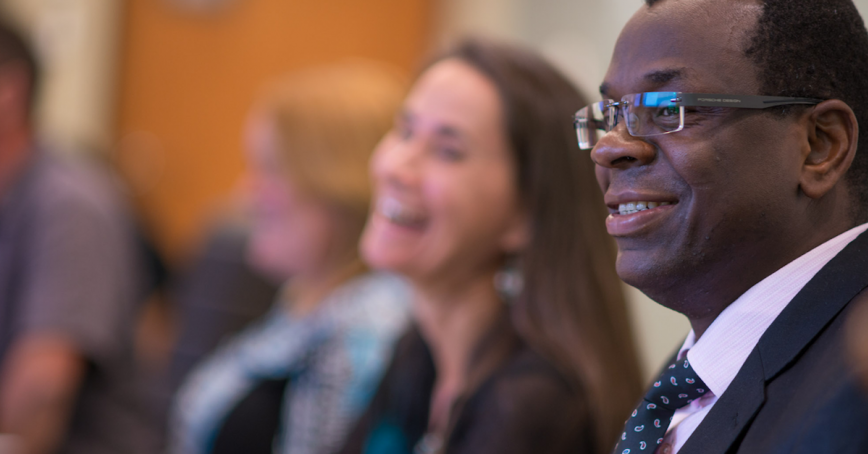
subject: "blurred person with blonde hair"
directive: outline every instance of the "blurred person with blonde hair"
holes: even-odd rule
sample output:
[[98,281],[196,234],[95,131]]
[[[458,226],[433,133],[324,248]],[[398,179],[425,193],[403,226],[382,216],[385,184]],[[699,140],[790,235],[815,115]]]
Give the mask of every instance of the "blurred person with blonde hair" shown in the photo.
[[248,254],[253,265],[286,282],[269,314],[225,344],[195,369],[177,394],[170,429],[169,450],[173,453],[272,453],[312,454],[333,452],[341,446],[350,425],[368,403],[391,353],[393,341],[405,327],[408,295],[402,282],[394,276],[368,272],[358,256],[357,244],[366,220],[370,196],[366,164],[375,145],[389,128],[404,92],[403,80],[388,67],[361,60],[353,60],[295,73],[271,87],[250,113],[246,134],[252,201],[252,223]]

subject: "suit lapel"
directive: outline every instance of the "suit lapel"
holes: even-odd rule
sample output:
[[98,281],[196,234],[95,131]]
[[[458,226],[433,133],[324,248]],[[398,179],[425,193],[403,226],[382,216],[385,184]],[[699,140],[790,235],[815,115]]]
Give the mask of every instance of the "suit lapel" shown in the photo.
[[748,357],[741,369],[725,393],[717,401],[712,409],[682,447],[678,454],[696,453],[709,454],[722,454],[727,452],[729,448],[739,437],[762,405],[765,399],[765,381],[762,362],[759,351],[755,349]]
[[719,399],[679,452],[683,454],[692,453],[715,454],[728,452],[748,427],[750,422],[761,407],[765,398],[765,384],[773,379],[805,349],[808,345],[857,294],[868,286],[868,231],[859,236],[818,272],[787,306],[764,334],[727,390]]
[[825,266],[796,296],[769,328],[760,340],[757,347],[760,351],[767,380],[771,380],[799,355],[804,348],[840,313],[855,296],[868,286],[868,233],[863,233],[852,242]]

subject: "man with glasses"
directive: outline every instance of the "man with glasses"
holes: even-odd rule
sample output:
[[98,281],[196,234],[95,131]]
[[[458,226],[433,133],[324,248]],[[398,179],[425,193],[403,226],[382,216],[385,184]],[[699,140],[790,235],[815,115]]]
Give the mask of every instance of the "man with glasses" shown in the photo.
[[840,339],[842,324],[858,300],[868,299],[868,223],[868,130],[860,135],[859,124],[868,125],[868,33],[851,0],[647,0],[621,33],[601,91],[603,101],[581,109],[575,119],[580,146],[590,151],[610,214],[605,224],[619,247],[618,275],[659,303],[689,317],[693,330],[628,420],[614,453],[868,453],[868,402],[853,380]]

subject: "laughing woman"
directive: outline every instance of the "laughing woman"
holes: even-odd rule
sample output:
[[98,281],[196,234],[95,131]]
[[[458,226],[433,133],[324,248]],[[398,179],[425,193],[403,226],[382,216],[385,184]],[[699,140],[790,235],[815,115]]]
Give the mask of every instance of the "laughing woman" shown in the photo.
[[355,429],[343,454],[500,453],[596,453],[609,448],[639,392],[639,372],[610,242],[604,229],[604,209],[589,158],[578,151],[571,122],[572,112],[585,102],[567,80],[540,58],[523,50],[493,43],[469,42],[440,58],[419,76],[392,128],[376,149],[371,166],[374,185],[374,209],[362,238],[362,254],[372,267],[394,271],[406,277],[414,289],[414,328],[403,337],[372,404]]

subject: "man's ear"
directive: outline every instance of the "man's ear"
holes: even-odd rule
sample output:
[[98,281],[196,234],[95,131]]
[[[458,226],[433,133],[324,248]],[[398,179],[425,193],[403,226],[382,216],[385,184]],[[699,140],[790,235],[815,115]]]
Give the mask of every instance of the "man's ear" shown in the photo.
[[839,100],[829,100],[816,105],[812,110],[807,120],[809,149],[806,150],[799,182],[801,191],[812,199],[819,199],[831,190],[845,175],[854,159],[857,148],[859,131],[855,114],[847,104]]

